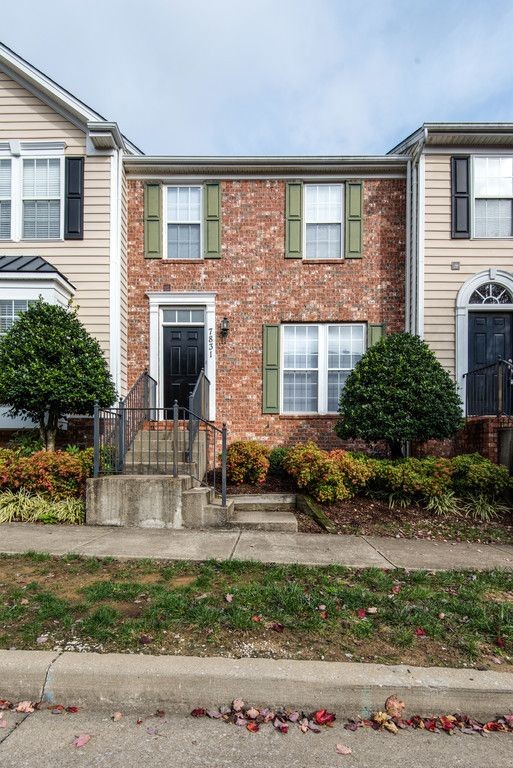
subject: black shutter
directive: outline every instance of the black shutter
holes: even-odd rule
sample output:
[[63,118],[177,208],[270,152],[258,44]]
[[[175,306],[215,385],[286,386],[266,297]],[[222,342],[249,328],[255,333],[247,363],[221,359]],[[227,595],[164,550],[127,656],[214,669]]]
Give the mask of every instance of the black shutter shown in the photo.
[[83,239],[83,215],[84,157],[65,157],[65,220],[64,239]]
[[451,159],[451,237],[454,239],[470,239],[470,176],[469,172],[470,160],[469,156],[453,156]]

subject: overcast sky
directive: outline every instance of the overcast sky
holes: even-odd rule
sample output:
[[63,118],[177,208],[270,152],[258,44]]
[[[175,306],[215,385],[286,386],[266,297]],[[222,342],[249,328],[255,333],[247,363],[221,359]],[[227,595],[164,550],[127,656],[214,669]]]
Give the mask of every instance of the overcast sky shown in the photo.
[[509,0],[369,0],[358,3],[341,0],[88,0],[81,3],[71,0],[3,0],[1,11],[0,39],[107,118],[117,121],[123,132],[148,154],[335,154],[383,153],[425,121],[461,120],[490,121],[513,120],[513,2]]

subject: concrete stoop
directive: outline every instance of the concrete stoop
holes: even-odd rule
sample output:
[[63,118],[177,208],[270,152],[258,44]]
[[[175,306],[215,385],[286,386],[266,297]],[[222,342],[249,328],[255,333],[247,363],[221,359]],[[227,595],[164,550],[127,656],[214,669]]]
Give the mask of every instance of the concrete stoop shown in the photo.
[[233,514],[233,501],[223,508],[219,499],[211,489],[198,486],[197,482],[187,475],[172,476],[160,474],[129,474],[92,478],[87,481],[86,500],[86,522],[90,525],[97,525],[150,528],[206,528],[227,526],[228,518]]
[[274,531],[294,533],[298,533],[298,524],[294,512],[296,505],[296,497],[292,494],[257,494],[253,495],[241,495],[231,496],[230,500],[233,504],[233,512],[229,519],[229,526],[243,530],[266,531]]

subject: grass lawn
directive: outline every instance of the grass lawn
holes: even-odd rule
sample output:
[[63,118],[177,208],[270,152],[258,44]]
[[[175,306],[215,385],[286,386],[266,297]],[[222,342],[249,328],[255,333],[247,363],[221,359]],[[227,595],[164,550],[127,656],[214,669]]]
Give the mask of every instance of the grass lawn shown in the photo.
[[513,572],[388,572],[377,569],[356,570],[339,567],[274,566],[236,561],[196,563],[139,561],[123,562],[67,556],[62,558],[32,553],[0,557],[0,648],[37,649],[61,648],[86,650],[284,658],[400,662],[419,665],[471,666],[513,671]]

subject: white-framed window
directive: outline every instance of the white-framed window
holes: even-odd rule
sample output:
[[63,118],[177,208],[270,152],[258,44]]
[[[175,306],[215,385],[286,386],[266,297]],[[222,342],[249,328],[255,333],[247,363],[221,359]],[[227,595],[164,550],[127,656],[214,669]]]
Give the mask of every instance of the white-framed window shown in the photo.
[[167,187],[166,200],[166,230],[165,235],[166,247],[166,257],[170,259],[181,259],[185,260],[198,259],[202,258],[202,186],[190,186],[174,185]]
[[0,158],[0,240],[8,240],[11,236],[11,212],[12,208],[11,201],[12,194],[11,189],[11,158]]
[[344,184],[304,184],[304,213],[305,229],[304,238],[306,259],[341,259],[343,254],[343,234]]
[[474,218],[473,235],[477,238],[508,238],[513,236],[513,157],[495,156],[486,157],[482,156],[474,156],[472,168]]
[[25,299],[0,299],[0,337],[10,330],[15,321],[22,313],[27,311],[29,305],[35,302]]
[[64,239],[64,142],[48,142],[14,141],[0,143],[0,240],[22,241],[59,240]]
[[281,360],[281,412],[285,414],[328,414],[337,412],[341,391],[350,372],[365,353],[366,337],[364,324],[319,324],[289,325],[285,323],[282,327],[281,342],[282,353]]
[[57,239],[61,238],[62,206],[62,164],[60,158],[23,158],[22,191],[22,239],[40,240],[49,239]]

